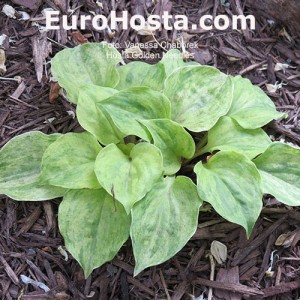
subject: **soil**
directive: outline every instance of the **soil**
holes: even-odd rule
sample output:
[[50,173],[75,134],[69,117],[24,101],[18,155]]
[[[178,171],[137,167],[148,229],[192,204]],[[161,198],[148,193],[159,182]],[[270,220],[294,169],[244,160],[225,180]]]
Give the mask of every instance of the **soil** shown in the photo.
[[[86,281],[82,270],[76,261],[62,250],[64,242],[58,230],[57,211],[60,199],[43,202],[16,202],[0,194],[0,299],[174,299],[206,299],[210,288],[213,292],[213,299],[245,299],[296,300],[300,298],[300,210],[282,205],[273,197],[265,197],[263,210],[250,239],[246,239],[244,230],[239,226],[225,221],[213,211],[201,211],[197,232],[184,248],[174,257],[165,263],[155,267],[149,268],[136,277],[132,277],[134,261],[130,244],[126,244],[114,260],[95,270]],[[13,19],[0,12],[0,33],[8,36],[0,48],[4,49],[7,70],[0,79],[0,147],[16,135],[33,130],[39,130],[45,133],[77,131],[81,129],[74,115],[75,107],[57,93],[57,85],[51,81],[50,58],[65,47],[72,47],[84,42],[98,42],[103,40],[119,43],[125,48],[124,41],[139,42],[150,41],[153,37],[139,35],[131,29],[113,33],[106,31],[94,31],[91,27],[84,31],[57,31],[41,32],[45,21],[41,10],[49,7],[62,12],[87,13],[92,11],[106,15],[113,9],[127,10],[132,14],[143,14],[153,11],[158,14],[165,10],[178,14],[184,14],[192,21],[205,14],[217,15],[222,14],[252,13],[251,7],[242,0],[219,1],[207,0],[167,0],[153,1],[149,0],[111,1],[96,2],[91,0],[31,0],[0,1],[0,11],[5,3],[11,5],[18,11],[26,11],[31,20],[20,20],[20,15]],[[271,123],[265,128],[274,140],[282,140],[296,145],[300,145],[300,41],[284,27],[265,15],[256,17],[256,30],[198,31],[181,32],[161,30],[155,33],[156,44],[165,41],[174,42],[178,39],[197,44],[199,48],[186,50],[193,53],[193,60],[216,67],[231,75],[241,74],[263,89],[273,100],[279,110],[288,113],[287,119]],[[222,265],[216,265],[216,278],[211,278],[211,264],[207,255],[213,240],[218,240],[228,247],[228,260]],[[20,279],[22,274],[44,284],[51,290],[47,292],[34,285],[25,283]],[[275,242],[281,234],[285,234],[281,245]],[[274,70],[283,64],[287,67],[282,70]],[[162,54],[163,50],[159,47],[154,52]],[[271,91],[270,84],[277,87]],[[272,267],[269,263],[274,258]],[[150,59],[149,63],[156,62]]]

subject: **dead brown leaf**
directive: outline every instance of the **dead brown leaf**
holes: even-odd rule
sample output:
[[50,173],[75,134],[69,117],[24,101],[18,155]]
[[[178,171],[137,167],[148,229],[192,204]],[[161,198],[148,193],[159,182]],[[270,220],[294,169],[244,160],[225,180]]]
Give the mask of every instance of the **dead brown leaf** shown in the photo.
[[79,31],[77,31],[70,33],[71,36],[73,41],[77,44],[77,45],[82,44],[88,43],[88,39]]
[[59,96],[59,91],[61,87],[60,86],[57,82],[52,82],[50,87],[49,100],[50,103],[55,103]]

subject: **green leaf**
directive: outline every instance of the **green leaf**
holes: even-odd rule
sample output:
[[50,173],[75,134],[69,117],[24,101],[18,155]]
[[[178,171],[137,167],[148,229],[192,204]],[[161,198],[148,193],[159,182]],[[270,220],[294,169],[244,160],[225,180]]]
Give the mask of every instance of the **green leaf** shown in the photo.
[[86,278],[91,274],[92,270],[111,260],[112,260],[129,236],[130,222],[130,216],[127,215],[122,205],[114,201],[111,196],[107,194],[105,190],[89,190],[84,189],[80,190],[74,190],[67,193],[59,207],[58,219],[60,231],[64,238],[65,244],[68,250],[84,269],[84,273]]
[[139,123],[139,120],[145,119],[170,118],[170,102],[163,94],[145,87],[134,87],[120,92],[107,99],[100,102],[96,105],[100,109],[104,110],[108,113],[119,130],[126,135],[135,135],[147,141],[150,141],[151,137],[147,129]]
[[96,189],[100,187],[94,172],[94,166],[96,158],[101,148],[101,147],[95,138],[89,132],[84,132],[82,133],[68,133],[62,136],[49,146],[45,152],[42,161],[42,170],[40,179],[42,183],[72,189],[78,189],[87,188]]
[[41,170],[41,163],[43,154],[47,147],[57,140],[61,136],[58,134],[46,135],[41,132],[35,131],[17,136],[10,140],[0,151],[0,194],[5,194],[15,200],[39,201],[53,199],[64,195],[65,190],[60,188],[48,186],[40,186],[39,177]]
[[154,90],[159,91],[163,91],[164,81],[166,76],[164,66],[160,64],[151,65],[143,62],[136,61],[127,64],[118,68],[117,68],[120,78],[120,80],[116,88],[116,89],[121,90],[133,87],[142,86],[148,87]]
[[208,142],[206,146],[201,149],[198,154],[202,154],[208,152],[212,153],[213,151],[220,150],[224,150],[235,151],[245,155],[246,156],[251,159],[255,157],[265,151],[271,143],[271,141],[267,134],[261,129],[245,129],[238,125],[238,123],[229,117],[225,116],[220,118],[216,125],[208,131]]
[[196,62],[184,62],[182,52],[177,49],[172,49],[165,53],[160,63],[164,65],[166,75],[168,76],[176,70],[176,69],[190,65],[200,65]]
[[119,92],[117,90],[109,88],[92,85],[83,87],[80,91],[76,112],[78,120],[82,127],[91,133],[104,145],[112,143],[118,143],[124,136],[120,131],[114,124],[109,115],[99,106],[97,104]]
[[292,206],[300,206],[300,149],[278,142],[276,142],[271,144],[267,150],[264,153],[254,160],[254,162],[259,170],[262,178],[263,188],[263,192],[274,196],[282,203]]
[[258,87],[254,86],[249,80],[241,77],[242,76],[238,76],[233,78],[234,88],[234,94],[233,98],[232,105],[227,115],[231,117],[237,121],[243,128],[252,129],[259,128],[268,123],[273,119],[277,119],[283,116],[283,113],[277,112],[274,104],[270,98]]
[[132,209],[132,214],[131,237],[136,264],[134,274],[135,276],[147,267],[159,264],[167,260],[180,251],[193,235],[197,229],[199,209],[202,203],[197,193],[197,189],[194,183],[187,177],[180,176],[176,178],[168,177],[157,183],[142,201],[138,202]]
[[161,152],[153,145],[146,143],[141,143],[134,146],[130,145],[128,146],[131,151],[129,156],[127,155],[115,145],[113,144],[106,146],[98,155],[95,166],[95,172],[101,185],[109,194],[114,195],[117,200],[122,203],[128,214],[136,202],[143,198],[146,194],[163,174],[163,164]]
[[207,131],[215,125],[219,118],[227,113],[231,105],[233,90],[233,85],[230,78],[213,67],[205,66],[190,66],[178,69],[174,72],[166,79],[165,84],[164,94],[168,97],[171,102],[171,118],[183,126],[194,132]]
[[192,158],[194,154],[195,150],[195,144],[190,134],[179,124],[167,119],[157,119],[155,120],[141,120],[140,122],[147,127],[154,141],[154,145],[160,149],[162,153],[163,157],[163,162],[164,166],[165,174],[170,175],[174,174],[180,169],[181,165],[181,157],[188,158]]
[[199,163],[195,166],[194,170],[197,175],[197,184],[200,197],[205,201],[211,204],[218,213],[227,220],[231,222],[236,223],[244,227],[249,237],[262,208],[262,191],[260,175],[254,164],[243,155],[232,151],[220,152],[215,155],[205,164]]
[[59,52],[52,60],[52,74],[57,79],[59,84],[66,90],[68,98],[72,103],[77,103],[79,91],[83,86],[91,84],[106,87],[115,87],[119,80],[119,76],[115,66],[123,60],[119,52],[109,44],[103,42],[101,43],[88,43],[72,48],[65,49]]

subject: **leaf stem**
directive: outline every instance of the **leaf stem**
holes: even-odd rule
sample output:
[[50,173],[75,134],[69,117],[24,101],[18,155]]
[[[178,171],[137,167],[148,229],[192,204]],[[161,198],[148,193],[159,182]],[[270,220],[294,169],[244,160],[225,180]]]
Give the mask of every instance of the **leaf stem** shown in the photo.
[[194,159],[202,155],[207,152],[206,147],[205,147],[208,141],[208,133],[206,133],[201,140],[196,146],[196,150],[194,155],[192,159]]
[[203,150],[206,148],[204,147],[207,143],[208,139],[208,134],[205,134],[200,141],[196,146],[196,148],[195,153],[193,157],[189,159],[184,161],[183,166],[184,166],[191,162],[191,161],[205,153],[207,151]]

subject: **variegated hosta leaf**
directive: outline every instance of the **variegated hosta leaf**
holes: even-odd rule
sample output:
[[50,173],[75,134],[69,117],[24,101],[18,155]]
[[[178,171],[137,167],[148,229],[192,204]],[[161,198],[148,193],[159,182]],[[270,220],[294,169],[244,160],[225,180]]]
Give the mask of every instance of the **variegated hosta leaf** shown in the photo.
[[264,153],[254,160],[254,162],[259,170],[262,178],[263,188],[263,192],[274,196],[282,203],[292,206],[300,206],[300,149],[278,142],[276,142],[271,144],[267,150]]
[[95,190],[82,189],[80,190],[72,190],[67,193],[59,207],[58,219],[60,231],[64,238],[65,244],[68,250],[79,263],[82,267],[86,278],[91,274],[92,270],[113,259],[126,240],[128,239],[131,219],[126,213],[122,205],[116,201],[103,189]]
[[238,76],[233,78],[234,88],[234,94],[232,104],[230,109],[227,115],[231,117],[237,121],[243,128],[252,129],[259,128],[268,123],[273,119],[277,119],[283,116],[283,114],[277,111],[274,104],[270,98],[258,87],[253,85],[249,80]]
[[151,137],[147,129],[139,123],[139,120],[146,119],[170,118],[170,102],[163,94],[145,87],[136,87],[121,91],[109,98],[97,103],[97,107],[101,110],[105,110],[110,116],[114,123],[123,134],[128,135],[135,135],[147,141],[151,141]]
[[96,104],[112,96],[118,92],[117,90],[109,88],[92,85],[88,86],[84,87],[80,90],[78,102],[76,112],[78,120],[82,127],[88,131],[92,134],[104,145],[112,143],[117,143],[125,137],[120,131],[114,124],[111,119],[109,115]]
[[161,151],[163,156],[163,161],[165,173],[167,175],[171,175],[176,173],[180,169],[181,165],[181,157],[188,158],[192,158],[194,154],[195,150],[195,144],[190,134],[179,124],[167,119],[157,119],[155,120],[141,120],[140,122],[147,127],[153,139],[154,145],[158,147]]
[[121,90],[139,86],[145,86],[157,91],[163,91],[164,81],[166,77],[164,66],[160,64],[151,65],[143,62],[135,61],[136,62],[131,62],[121,67],[117,68],[120,78],[120,80],[116,88],[116,89]]
[[168,76],[177,69],[183,67],[190,65],[200,65],[196,62],[184,62],[183,57],[183,53],[177,49],[172,49],[165,53],[160,63],[164,65],[166,76]]
[[113,144],[107,146],[101,150],[96,160],[95,170],[98,180],[103,188],[110,194],[114,196],[118,201],[122,203],[126,210],[129,214],[132,207],[137,201],[141,200],[163,174],[163,166],[162,155],[158,148],[153,145],[146,143],[141,143],[136,145],[130,144],[126,146],[122,146],[122,150]]
[[136,264],[134,274],[136,275],[149,266],[157,265],[169,259],[182,249],[195,232],[197,228],[199,209],[202,203],[197,193],[197,189],[194,183],[187,177],[180,176],[175,179],[174,177],[167,177],[158,182],[145,197],[133,207],[132,214],[131,237]]
[[230,151],[221,151],[215,155],[205,164],[199,163],[195,166],[194,170],[197,176],[198,193],[203,201],[209,202],[213,207],[222,217],[231,222],[236,223],[244,227],[249,237],[262,208],[262,191],[260,174],[254,164],[242,154]]
[[47,148],[60,137],[60,134],[45,135],[42,132],[35,131],[26,133],[13,138],[0,150],[0,194],[5,194],[15,200],[21,200],[34,201],[47,200],[62,196],[64,195],[65,190],[60,188],[49,186],[40,186],[39,179],[42,157]]
[[72,103],[77,103],[78,99],[78,95],[81,88],[86,85],[92,84],[105,87],[115,87],[119,80],[119,76],[115,66],[123,60],[120,54],[116,49],[104,42],[101,43],[89,43],[77,46],[78,47],[65,49],[59,52],[52,60],[52,74],[57,79],[59,84],[66,90],[68,98]]
[[271,141],[267,134],[261,129],[244,129],[234,120],[229,117],[225,116],[220,118],[216,125],[208,131],[208,142],[206,146],[199,150],[199,155],[207,152],[211,153],[216,150],[230,150],[238,152],[243,154],[251,159],[255,157],[265,151],[271,143]]
[[101,148],[101,147],[95,138],[89,132],[85,132],[81,133],[68,133],[57,139],[57,141],[50,145],[45,152],[42,161],[42,170],[40,179],[42,183],[72,189],[80,189],[85,188],[96,189],[100,187],[94,172],[94,166],[96,158]]
[[219,118],[227,113],[231,105],[233,93],[233,85],[230,78],[213,67],[205,66],[189,66],[187,67],[179,68],[166,79],[164,93],[169,99],[171,103],[171,117],[172,119],[193,132],[207,131],[215,125]]

